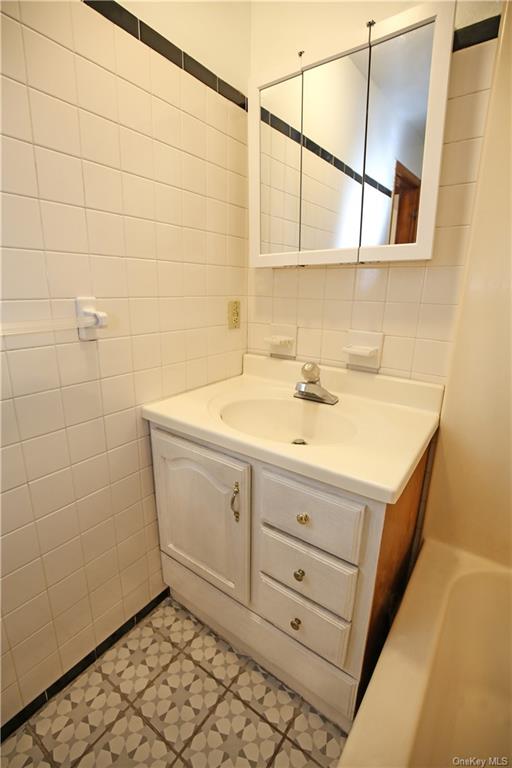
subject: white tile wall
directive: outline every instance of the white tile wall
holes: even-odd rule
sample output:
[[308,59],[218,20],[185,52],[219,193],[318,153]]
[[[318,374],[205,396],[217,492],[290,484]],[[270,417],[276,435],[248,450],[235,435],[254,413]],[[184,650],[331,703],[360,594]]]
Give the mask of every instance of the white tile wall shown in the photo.
[[[156,515],[147,427],[139,415],[139,404],[240,372],[242,351],[265,352],[270,322],[290,323],[298,327],[298,356],[344,366],[342,349],[349,327],[384,331],[383,372],[444,382],[448,369],[496,43],[491,42],[453,54],[434,256],[431,263],[269,270],[246,270],[246,114],[76,0],[72,2],[9,4],[2,15],[3,267],[3,317],[11,321],[71,314],[73,296],[93,293],[111,318],[98,343],[80,343],[73,333],[30,335],[9,340],[2,354],[2,721],[9,718],[162,589],[155,521]],[[280,155],[279,134],[268,132],[276,147],[268,153],[268,176],[284,174],[278,242],[291,247],[282,222],[294,221],[294,157]],[[242,297],[242,329],[228,332],[225,326],[226,300]]]
[[[348,328],[383,331],[385,335],[381,372],[418,379],[443,382],[446,380],[458,305],[459,304],[475,186],[497,41],[491,41],[453,53],[436,229],[432,261],[373,266],[371,265],[249,270],[248,291],[248,347],[251,352],[268,353],[268,346],[264,339],[270,335],[270,323],[287,323],[298,327],[298,356],[300,359],[315,358],[323,363],[342,366],[347,363],[342,349]],[[262,172],[268,171],[267,178],[269,184],[273,161],[277,173],[277,159],[272,157],[271,141],[276,133],[275,146],[286,140],[274,130],[262,132],[268,162],[264,161]],[[278,249],[290,245],[286,239],[278,239],[279,248],[274,248],[271,237],[266,250]],[[279,233],[284,231],[281,221]]]
[[[246,343],[246,115],[77,0],[73,2],[11,4],[2,15],[2,65],[3,319],[20,320],[73,314],[73,296],[94,294],[111,319],[98,342],[79,342],[74,332],[10,337],[2,354],[2,666],[3,670],[2,721],[7,720],[162,590],[149,440],[139,404],[238,373]],[[226,330],[226,301],[232,297],[242,299],[242,328],[236,332]]]

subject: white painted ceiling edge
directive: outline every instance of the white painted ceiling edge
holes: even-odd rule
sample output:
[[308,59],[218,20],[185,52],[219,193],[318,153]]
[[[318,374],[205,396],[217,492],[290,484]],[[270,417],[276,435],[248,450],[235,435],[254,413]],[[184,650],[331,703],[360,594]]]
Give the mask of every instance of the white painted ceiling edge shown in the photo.
[[510,5],[506,11],[499,44],[471,227],[465,282],[451,364],[441,418],[441,425],[427,507],[425,535],[506,564],[512,564],[511,467],[511,292],[511,154],[510,141],[511,129],[512,16]]
[[[304,49],[303,63],[313,63],[352,45],[365,31],[365,23],[371,18],[380,21],[420,3],[398,0],[359,0],[323,2],[277,2],[262,0],[242,2],[151,0],[120,0],[123,6],[176,45],[184,50],[230,84],[247,94],[250,80],[262,83],[272,79],[276,70],[284,74],[297,68],[297,51]],[[502,3],[495,0],[458,0],[455,27],[459,28],[501,12]]]

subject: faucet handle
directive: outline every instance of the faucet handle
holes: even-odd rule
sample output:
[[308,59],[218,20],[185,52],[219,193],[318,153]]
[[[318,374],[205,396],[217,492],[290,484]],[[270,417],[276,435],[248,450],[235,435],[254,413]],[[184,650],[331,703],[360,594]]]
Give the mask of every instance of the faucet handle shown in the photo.
[[305,381],[309,383],[318,383],[320,380],[320,370],[318,365],[314,362],[306,362],[302,367],[301,371]]

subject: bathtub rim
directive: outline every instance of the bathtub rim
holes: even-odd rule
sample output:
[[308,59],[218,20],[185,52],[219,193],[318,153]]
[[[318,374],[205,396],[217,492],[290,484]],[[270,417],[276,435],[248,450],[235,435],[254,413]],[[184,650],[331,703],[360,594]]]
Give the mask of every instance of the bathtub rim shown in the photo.
[[490,572],[511,575],[511,569],[499,563],[432,539],[426,539],[424,543],[398,612],[350,732],[339,763],[339,768],[395,768],[407,766],[412,755],[423,705],[452,588],[461,577],[478,572]]

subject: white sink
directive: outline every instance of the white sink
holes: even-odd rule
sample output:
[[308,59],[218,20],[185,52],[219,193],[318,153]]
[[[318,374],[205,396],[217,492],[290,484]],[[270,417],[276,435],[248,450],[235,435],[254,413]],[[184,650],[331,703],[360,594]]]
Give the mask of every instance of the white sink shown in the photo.
[[321,366],[322,385],[340,398],[335,406],[296,399],[293,395],[296,382],[301,378],[301,362],[270,359],[253,355],[245,355],[243,375],[180,394],[162,401],[144,406],[143,414],[153,425],[207,444],[284,469],[365,497],[392,504],[396,502],[437,428],[443,388],[434,384]]
[[221,408],[220,415],[222,421],[232,428],[243,433],[268,440],[292,444],[323,445],[347,443],[356,435],[356,427],[352,422],[339,413],[340,407],[300,400],[290,396],[286,399],[250,399],[234,401]]

